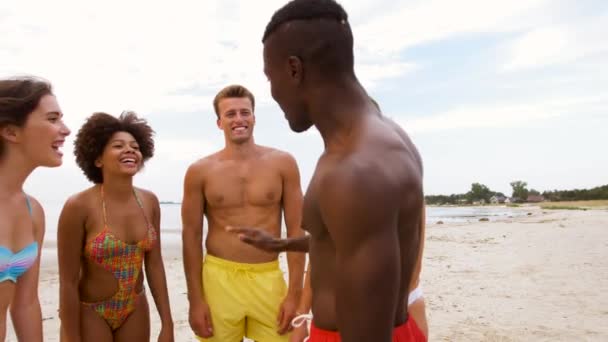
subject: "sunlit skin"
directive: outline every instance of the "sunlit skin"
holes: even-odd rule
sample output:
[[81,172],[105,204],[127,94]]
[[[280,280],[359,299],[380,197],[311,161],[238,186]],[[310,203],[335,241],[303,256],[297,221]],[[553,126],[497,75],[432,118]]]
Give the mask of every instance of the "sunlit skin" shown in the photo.
[[[39,247],[38,256],[42,250],[45,228],[44,212],[39,202],[34,198],[29,196],[32,207],[32,216],[29,214],[24,196],[23,185],[29,175],[38,167],[56,167],[62,165],[62,155],[61,148],[70,131],[63,121],[63,114],[54,95],[45,95],[40,100],[37,107],[28,116],[23,127],[8,125],[0,128],[1,139],[3,140],[4,148],[0,157],[0,245],[14,252],[19,251],[36,240]],[[7,280],[0,283],[0,341],[4,341],[6,333],[6,319],[9,306],[15,333],[20,341],[43,341],[41,309],[38,294],[38,286],[40,259],[39,257],[33,266],[18,279],[17,284]]]

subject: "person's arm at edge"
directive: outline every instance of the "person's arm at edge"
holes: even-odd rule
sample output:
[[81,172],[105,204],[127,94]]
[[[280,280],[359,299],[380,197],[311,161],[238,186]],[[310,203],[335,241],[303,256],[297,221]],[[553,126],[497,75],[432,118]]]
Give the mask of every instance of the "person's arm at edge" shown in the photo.
[[85,235],[86,209],[81,207],[80,201],[75,195],[67,200],[60,215],[57,234],[57,246],[60,286],[59,311],[61,341],[77,342],[81,341],[80,330],[80,304],[79,291],[80,263]]
[[158,199],[154,193],[146,191],[153,203],[152,220],[153,227],[156,231],[157,240],[154,247],[145,255],[145,270],[152,296],[158,311],[162,326],[161,331],[164,329],[173,333],[173,322],[171,312],[167,286],[166,275],[162,257],[162,250],[160,224],[160,207]]
[[310,280],[311,274],[311,267],[310,262],[307,268],[305,274],[304,284],[301,297],[299,306],[297,312],[296,310],[297,315],[306,314],[310,312],[312,304],[312,297],[311,278]]
[[[305,273],[304,285],[297,310],[296,311],[296,317],[303,315],[308,315],[310,312],[312,304],[312,291],[310,279],[311,266],[309,262],[307,269]],[[308,330],[308,326],[305,321],[300,321],[296,324],[302,323],[299,327],[295,327],[290,338],[290,342],[293,341],[302,342],[309,334]]]
[[38,256],[35,262],[32,266],[26,273],[22,275],[17,283],[10,311],[15,333],[19,341],[43,341],[43,332],[41,307],[38,294],[38,288],[41,254],[45,231],[45,220],[43,208],[33,197],[28,197],[32,206],[35,238],[38,243]]
[[400,261],[398,240],[394,230],[398,208],[398,202],[391,198],[392,184],[382,184],[381,177],[373,184],[365,179],[373,176],[357,170],[342,173],[339,166],[327,175],[319,188],[318,200],[323,221],[334,243],[336,251],[336,280],[335,291],[337,326],[344,342],[386,342],[391,341],[399,289]]
[[422,266],[423,255],[425,243],[426,218],[426,204],[423,204],[422,209],[420,223],[420,245],[418,253],[416,265],[410,282],[409,291],[413,290],[419,285],[420,277]]
[[[304,236],[304,232],[301,227],[302,215],[303,198],[300,181],[300,176],[296,161],[291,155],[285,153],[282,161],[283,171],[283,189],[282,204],[288,240],[290,238],[296,238]],[[302,291],[303,281],[303,275],[305,263],[305,254],[294,252],[288,252],[287,257],[289,282],[288,287],[288,292],[282,308],[287,311],[281,312],[279,333],[285,333],[290,327],[290,321],[295,315]]]

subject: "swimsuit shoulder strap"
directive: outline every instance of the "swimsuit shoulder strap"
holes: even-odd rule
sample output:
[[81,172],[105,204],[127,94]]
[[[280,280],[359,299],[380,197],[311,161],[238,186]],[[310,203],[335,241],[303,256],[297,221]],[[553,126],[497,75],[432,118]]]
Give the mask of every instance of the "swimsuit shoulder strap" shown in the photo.
[[30,217],[34,216],[33,215],[33,211],[31,203],[29,197],[25,192],[24,194],[26,203]]
[[104,195],[104,191],[103,184],[101,184],[100,189],[102,206],[102,210],[104,223],[104,226],[107,226],[107,213],[105,201]]
[[[33,215],[33,207],[29,196],[24,192],[25,201],[27,206],[29,215],[31,219],[32,229],[34,234],[34,238],[36,236],[36,232],[35,221]],[[34,242],[37,244],[37,241]]]
[[144,209],[143,204],[136,191],[134,187],[133,189],[133,192],[139,207],[140,207],[141,210],[145,220],[148,227],[151,227],[151,225],[148,219]]

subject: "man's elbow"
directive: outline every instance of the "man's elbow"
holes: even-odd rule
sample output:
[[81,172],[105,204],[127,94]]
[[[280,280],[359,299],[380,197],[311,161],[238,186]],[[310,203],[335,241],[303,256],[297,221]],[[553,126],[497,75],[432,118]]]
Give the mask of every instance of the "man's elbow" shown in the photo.
[[189,245],[194,244],[202,240],[202,229],[198,229],[194,228],[194,225],[184,224],[183,227],[182,233],[182,237],[184,245]]

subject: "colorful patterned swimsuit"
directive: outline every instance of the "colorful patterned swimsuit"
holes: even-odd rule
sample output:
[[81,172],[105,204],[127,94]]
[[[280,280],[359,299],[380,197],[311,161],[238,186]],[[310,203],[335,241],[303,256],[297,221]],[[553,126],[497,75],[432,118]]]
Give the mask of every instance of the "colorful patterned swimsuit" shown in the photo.
[[113,331],[119,328],[134,310],[137,297],[136,288],[136,283],[142,270],[143,259],[146,252],[152,249],[157,239],[157,232],[149,222],[145,214],[142,204],[134,189],[135,197],[145,219],[148,227],[146,238],[133,244],[122,241],[115,236],[108,227],[105,201],[102,185],[101,193],[104,223],[104,229],[85,245],[84,250],[85,257],[101,266],[113,274],[118,283],[118,291],[109,299],[93,303],[85,303],[100,315],[108,324]]

